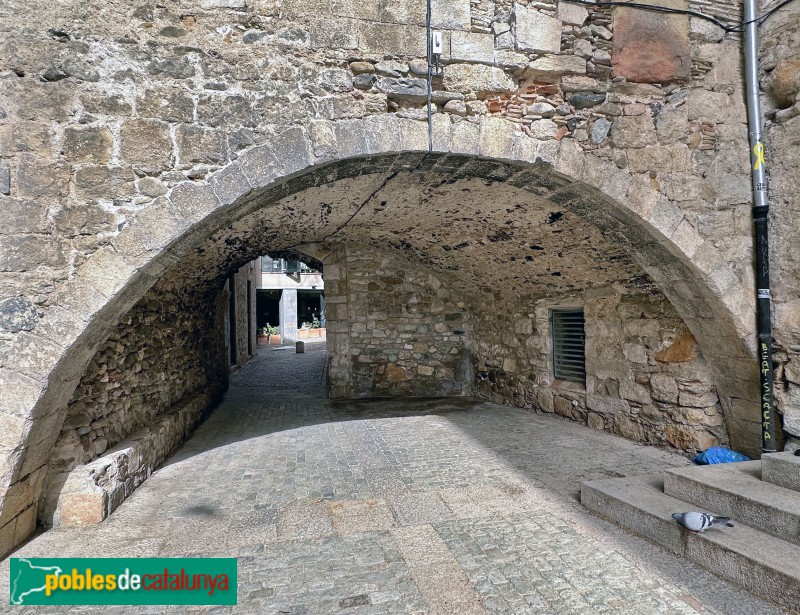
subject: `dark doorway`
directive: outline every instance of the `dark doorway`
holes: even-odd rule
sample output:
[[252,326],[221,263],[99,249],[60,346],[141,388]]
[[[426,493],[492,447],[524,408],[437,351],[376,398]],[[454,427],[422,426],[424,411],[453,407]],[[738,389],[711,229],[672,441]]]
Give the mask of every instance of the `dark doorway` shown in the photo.
[[279,306],[281,294],[281,290],[257,290],[256,297],[256,322],[259,329],[268,325],[279,326]]
[[323,291],[317,290],[298,290],[298,319],[297,326],[301,328],[305,322],[310,326],[314,323],[316,327],[320,327],[324,319],[323,308],[324,310],[323,295]]
[[252,282],[248,280],[247,283],[246,305],[247,319],[247,329],[248,351],[248,355],[253,355],[252,316],[252,305],[253,301],[252,292]]
[[237,363],[236,334],[236,310],[235,287],[235,275],[231,274],[228,281],[229,289],[229,334],[230,342],[229,346],[230,350],[230,361],[231,365],[235,365]]

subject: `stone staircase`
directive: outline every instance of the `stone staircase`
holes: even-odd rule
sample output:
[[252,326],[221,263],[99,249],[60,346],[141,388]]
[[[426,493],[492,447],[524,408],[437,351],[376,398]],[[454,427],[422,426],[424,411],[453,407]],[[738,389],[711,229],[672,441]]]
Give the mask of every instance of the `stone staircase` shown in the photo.
[[[767,454],[759,461],[703,466],[688,466],[666,470],[662,476],[652,475],[590,481],[581,486],[581,503],[592,511],[641,536],[645,537],[761,597],[778,604],[794,613],[800,611],[800,458],[790,453]],[[700,534],[688,532],[671,519],[671,513],[697,510],[732,517],[734,528],[716,526]]]

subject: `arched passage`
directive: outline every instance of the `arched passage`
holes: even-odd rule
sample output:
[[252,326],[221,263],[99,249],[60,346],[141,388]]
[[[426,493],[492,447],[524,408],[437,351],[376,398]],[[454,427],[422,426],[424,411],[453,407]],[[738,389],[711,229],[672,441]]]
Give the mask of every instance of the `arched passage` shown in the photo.
[[[203,254],[207,270],[192,269],[201,280],[214,280],[268,249],[303,249],[324,262],[337,244],[379,245],[446,277],[455,236],[409,241],[415,228],[465,235],[469,248],[480,251],[490,244],[527,243],[543,216],[559,213],[576,230],[594,234],[587,247],[606,239],[618,252],[574,250],[575,275],[607,255],[644,271],[667,298],[693,334],[712,369],[733,445],[745,451],[757,448],[758,418],[754,367],[749,357],[752,306],[745,291],[731,292],[741,283],[731,271],[712,257],[713,247],[704,245],[678,207],[609,162],[579,154],[572,143],[550,143],[535,147],[517,137],[504,123],[487,120],[481,125],[435,123],[435,153],[427,153],[425,124],[385,116],[334,123],[322,138],[295,127],[276,134],[269,144],[257,146],[203,182],[187,182],[131,213],[117,235],[78,267],[74,276],[60,283],[48,311],[32,332],[18,335],[12,348],[16,361],[1,374],[11,400],[9,428],[18,434],[0,524],[36,507],[51,450],[63,422],[66,404],[93,354],[119,320],[165,274]],[[462,215],[458,201],[438,205],[435,191],[468,188],[471,183],[494,189],[479,194],[485,218]],[[508,276],[496,300],[501,302],[527,294],[535,277],[505,262]],[[481,267],[465,267],[451,276],[479,287],[487,283]],[[511,210],[490,198],[498,194],[512,200],[526,194],[531,203]],[[565,293],[551,277],[541,296]],[[394,198],[391,206],[373,202],[382,190]],[[332,202],[309,198],[294,206],[295,196],[315,194]],[[479,247],[478,238],[497,238]]]

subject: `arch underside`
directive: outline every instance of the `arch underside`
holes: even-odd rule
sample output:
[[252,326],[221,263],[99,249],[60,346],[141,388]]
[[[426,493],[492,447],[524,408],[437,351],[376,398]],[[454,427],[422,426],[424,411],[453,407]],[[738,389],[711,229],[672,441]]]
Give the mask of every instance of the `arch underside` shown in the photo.
[[[39,497],[49,456],[64,421],[66,405],[91,358],[123,316],[155,285],[163,292],[192,287],[218,288],[225,275],[261,253],[293,250],[322,260],[348,246],[376,250],[432,273],[468,303],[539,305],[568,297],[585,297],[588,290],[612,289],[652,296],[663,294],[696,339],[705,361],[711,366],[731,445],[750,454],[758,448],[757,374],[746,343],[728,309],[691,261],[653,226],[597,188],[563,174],[541,159],[533,164],[449,153],[410,152],[355,156],[305,168],[255,188],[261,161],[243,156],[239,167],[256,174],[244,183],[228,172],[229,191],[239,194],[206,210],[202,204],[209,187],[225,180],[225,169],[205,183],[158,201],[138,214],[111,244],[116,255],[128,259],[127,279],[106,297],[85,286],[65,284],[52,303],[67,311],[83,301],[92,311],[72,332],[72,341],[47,375],[47,385],[31,412],[24,443],[17,450],[13,478],[20,505],[3,507],[3,517],[16,514],[27,499]],[[157,223],[145,223],[149,214]]]

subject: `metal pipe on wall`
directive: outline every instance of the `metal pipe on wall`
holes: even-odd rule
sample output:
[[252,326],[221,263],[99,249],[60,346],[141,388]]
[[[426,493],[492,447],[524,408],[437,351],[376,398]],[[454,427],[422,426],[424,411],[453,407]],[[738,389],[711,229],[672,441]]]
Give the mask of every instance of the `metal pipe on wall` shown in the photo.
[[757,299],[758,356],[760,382],[760,407],[762,431],[762,453],[777,452],[775,407],[773,397],[772,341],[768,220],[769,206],[766,168],[762,138],[762,121],[758,72],[757,0],[744,0],[745,35],[744,40],[746,95],[749,134],[753,197],[753,216],[755,231],[755,256]]

